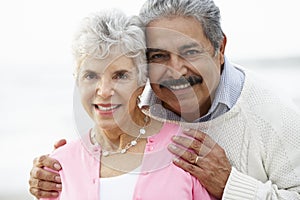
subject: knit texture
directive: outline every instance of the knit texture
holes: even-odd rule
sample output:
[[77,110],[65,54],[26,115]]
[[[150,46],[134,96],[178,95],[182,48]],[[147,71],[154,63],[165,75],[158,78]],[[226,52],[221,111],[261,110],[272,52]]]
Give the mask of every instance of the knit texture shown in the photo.
[[230,111],[214,120],[208,122],[209,126],[206,129],[207,133],[220,145],[224,148],[233,168],[224,192],[223,199],[229,200],[252,199],[285,199],[289,200],[296,199],[300,199],[300,113],[291,106],[274,92],[266,87],[262,87],[265,83],[247,72],[244,86],[241,95],[236,104]]
[[231,110],[220,116],[210,121],[198,123],[181,123],[186,126],[200,130],[206,133],[222,147],[223,147],[229,160],[232,165],[232,171],[226,185],[222,199],[228,200],[255,199],[284,199],[289,200],[300,199],[300,112],[292,105],[288,104],[285,99],[269,88],[264,82],[248,71],[244,69],[245,77],[245,81],[241,95]]

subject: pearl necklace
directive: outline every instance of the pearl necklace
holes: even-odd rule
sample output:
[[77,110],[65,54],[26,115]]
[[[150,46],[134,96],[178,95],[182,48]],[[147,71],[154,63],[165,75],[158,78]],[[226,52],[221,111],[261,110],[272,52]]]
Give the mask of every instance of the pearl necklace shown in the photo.
[[[146,132],[145,127],[145,125],[148,123],[149,119],[149,118],[147,115],[144,119],[144,123],[145,122],[143,127],[139,129],[139,134],[135,139],[130,142],[123,148],[117,151],[110,151],[102,149],[102,155],[105,157],[112,155],[119,154],[124,154],[132,147],[137,145],[138,141],[143,134],[144,136]],[[91,134],[91,138],[94,143],[100,146],[100,145],[96,139],[96,135],[95,131],[92,130]]]

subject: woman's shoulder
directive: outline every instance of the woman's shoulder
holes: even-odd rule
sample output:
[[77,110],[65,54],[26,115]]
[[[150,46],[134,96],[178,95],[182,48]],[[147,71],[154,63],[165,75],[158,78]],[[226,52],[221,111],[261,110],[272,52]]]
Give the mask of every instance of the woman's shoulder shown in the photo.
[[82,155],[81,154],[86,152],[86,150],[90,144],[86,144],[87,139],[86,139],[89,135],[88,133],[83,135],[78,138],[74,139],[62,146],[54,150],[50,155],[50,157],[52,157],[58,160],[61,160],[70,159],[70,157],[75,158],[77,154],[78,155]]
[[50,156],[54,158],[63,156],[68,155],[72,152],[73,155],[74,151],[78,150],[79,147],[80,149],[81,142],[79,138],[68,142],[64,145],[54,150],[50,155]]

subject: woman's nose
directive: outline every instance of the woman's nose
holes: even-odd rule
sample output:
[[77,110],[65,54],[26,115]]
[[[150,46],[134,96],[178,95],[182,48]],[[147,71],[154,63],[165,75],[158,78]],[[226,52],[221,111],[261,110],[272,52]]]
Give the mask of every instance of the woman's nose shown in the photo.
[[102,97],[102,98],[106,98],[110,97],[114,95],[114,89],[113,89],[111,81],[106,80],[104,79],[100,79],[102,80],[98,81],[96,90],[96,94]]

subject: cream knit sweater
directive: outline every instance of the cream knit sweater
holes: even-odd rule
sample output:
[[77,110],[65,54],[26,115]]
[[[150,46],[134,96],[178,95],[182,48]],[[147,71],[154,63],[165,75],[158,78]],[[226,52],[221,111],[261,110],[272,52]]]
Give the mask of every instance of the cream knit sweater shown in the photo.
[[197,123],[185,123],[185,126],[201,130],[211,136],[220,146],[224,148],[228,158],[232,165],[232,171],[227,182],[222,199],[229,200],[280,199],[292,200],[296,199],[300,199],[300,113],[298,109],[284,99],[284,96],[280,97],[279,93],[272,90],[261,80],[251,73],[243,70],[245,74],[245,81],[242,92],[237,102],[230,111],[214,119],[207,122]]
[[[265,83],[249,72],[245,72],[245,83],[241,95],[236,104],[231,110],[213,120],[206,122],[197,124],[198,128],[211,136],[218,144],[224,148],[229,159],[232,165],[232,170],[223,194],[223,200],[262,199],[284,199],[289,200],[300,199],[300,111],[284,100],[284,96],[280,97],[267,86],[264,87]],[[189,124],[195,126],[196,124]]]

